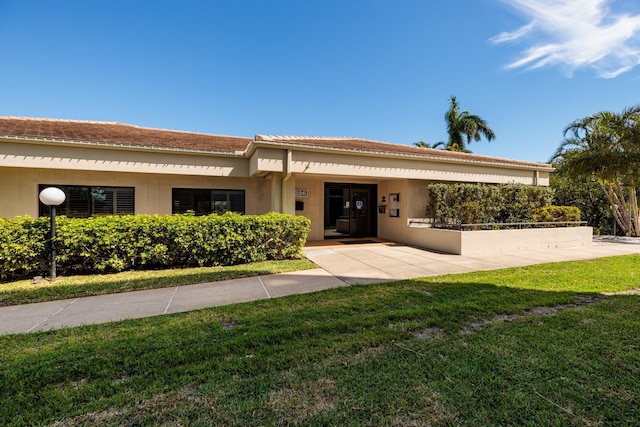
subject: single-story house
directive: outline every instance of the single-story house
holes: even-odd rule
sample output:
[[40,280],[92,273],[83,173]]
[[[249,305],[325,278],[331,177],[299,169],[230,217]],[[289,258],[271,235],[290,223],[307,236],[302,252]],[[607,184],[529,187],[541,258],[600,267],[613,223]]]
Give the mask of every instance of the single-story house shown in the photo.
[[181,131],[147,128],[117,123],[14,117],[0,117],[0,217],[46,215],[47,209],[38,200],[39,191],[48,186],[57,186],[65,191],[67,199],[58,209],[59,214],[73,216],[108,214],[170,214],[190,211],[201,214],[231,210],[247,214],[259,214],[273,211],[306,216],[311,220],[310,241],[333,237],[377,237],[402,242],[407,242],[407,218],[424,216],[427,183],[436,182],[511,183],[547,186],[552,165],[352,138],[256,135],[252,138],[224,136]]

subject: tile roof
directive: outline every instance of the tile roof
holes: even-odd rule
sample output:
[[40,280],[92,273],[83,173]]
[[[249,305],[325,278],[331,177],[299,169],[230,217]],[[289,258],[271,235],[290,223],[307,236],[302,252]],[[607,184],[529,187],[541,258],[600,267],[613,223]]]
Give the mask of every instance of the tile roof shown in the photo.
[[439,149],[424,148],[411,145],[403,145],[357,138],[339,137],[320,137],[265,135],[255,135],[255,141],[271,143],[288,144],[312,148],[341,150],[385,154],[405,155],[457,162],[465,162],[499,164],[514,166],[526,166],[541,169],[552,169],[551,165],[542,163],[523,161],[451,151]]
[[424,148],[356,138],[340,137],[323,137],[256,135],[252,138],[215,135],[182,131],[148,128],[112,122],[104,122],[0,116],[0,138],[103,145],[184,151],[240,155],[244,154],[251,143],[303,147],[313,149],[347,151],[382,155],[408,156],[433,160],[463,163],[480,163],[551,170],[551,166],[546,164],[513,160],[479,155]]
[[251,142],[251,138],[223,136],[180,131],[156,129],[111,122],[99,122],[13,117],[0,117],[0,137],[9,138],[32,139],[47,141],[84,143],[164,149],[209,152],[227,152],[231,153],[244,152],[247,146]]

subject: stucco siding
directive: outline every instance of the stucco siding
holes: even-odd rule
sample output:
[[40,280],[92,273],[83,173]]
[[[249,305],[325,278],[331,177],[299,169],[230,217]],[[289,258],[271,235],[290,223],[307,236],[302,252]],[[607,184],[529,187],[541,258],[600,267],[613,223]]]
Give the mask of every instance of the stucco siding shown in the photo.
[[285,172],[285,162],[286,150],[271,149],[259,148],[258,147],[250,158],[250,174],[251,176],[264,174],[270,172]]
[[296,201],[304,203],[304,210],[296,210],[294,214],[304,216],[310,219],[311,223],[311,229],[308,240],[320,240],[324,239],[324,185],[325,181],[322,178],[300,175],[296,177],[296,188],[309,191],[307,197],[295,197]]
[[16,143],[1,141],[0,146],[0,167],[20,167],[50,169],[68,169],[92,171],[146,173],[189,175],[249,177],[249,165],[246,159],[226,156],[216,156],[200,153],[189,154],[153,151],[146,151],[79,146],[25,143]]
[[5,201],[0,206],[0,217],[11,217],[21,215],[29,215],[34,217],[38,215],[38,184],[135,187],[135,214],[171,214],[172,188],[238,189],[246,191],[245,206],[247,214],[261,214],[271,211],[271,188],[258,179],[242,178],[215,177],[112,172],[51,169],[11,168],[0,167],[0,193]]
[[[387,158],[371,156],[310,152],[293,152],[292,171],[298,173],[328,175],[338,175],[350,177],[368,177],[375,178],[390,177],[434,181],[465,182],[496,183],[520,183],[530,185],[536,185],[536,170],[508,168],[498,165],[486,165],[438,162],[430,160],[398,158]],[[538,185],[543,185],[548,182],[548,171],[539,171],[538,176]]]
[[463,231],[443,230],[426,227],[413,226],[407,224],[408,231],[405,235],[403,242],[420,247],[458,255],[478,255],[490,253],[513,252],[527,250],[541,250],[553,248],[588,246],[592,245],[593,228],[589,227],[570,227],[500,230]]

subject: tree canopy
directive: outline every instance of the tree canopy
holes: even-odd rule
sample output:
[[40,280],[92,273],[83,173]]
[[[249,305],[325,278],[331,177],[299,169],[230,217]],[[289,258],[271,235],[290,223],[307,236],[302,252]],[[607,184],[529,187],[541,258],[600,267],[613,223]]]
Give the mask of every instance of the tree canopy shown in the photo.
[[460,111],[456,96],[451,96],[449,102],[449,108],[445,114],[445,120],[447,128],[448,140],[446,143],[442,141],[434,144],[430,144],[423,141],[414,143],[415,146],[426,148],[437,148],[441,146],[450,151],[471,152],[466,146],[473,141],[480,141],[483,136],[489,141],[495,139],[495,133],[488,125],[486,121],[479,116],[470,114],[468,110]]
[[460,111],[456,96],[451,96],[449,102],[450,106],[445,115],[445,120],[449,137],[446,146],[446,150],[455,151],[469,152],[466,146],[473,141],[479,141],[483,135],[489,142],[495,138],[495,133],[488,125],[485,120],[478,116],[470,114],[468,110]]
[[631,236],[640,236],[640,219],[638,215],[638,189],[640,185],[640,105],[626,108],[621,112],[602,111],[573,122],[564,129],[565,139],[558,148],[551,160],[555,165],[559,172],[569,177],[597,181],[604,190],[611,206],[614,217],[623,231]]
[[445,143],[441,141],[437,143],[432,144],[424,141],[418,141],[420,142],[415,142],[413,145],[418,147],[436,149],[442,146],[443,148],[445,145]]

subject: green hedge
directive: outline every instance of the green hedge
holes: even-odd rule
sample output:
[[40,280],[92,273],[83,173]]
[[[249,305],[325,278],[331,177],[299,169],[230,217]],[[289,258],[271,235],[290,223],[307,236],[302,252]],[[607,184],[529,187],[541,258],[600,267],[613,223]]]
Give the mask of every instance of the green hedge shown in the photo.
[[0,280],[15,277],[24,277],[32,272],[40,272],[45,270],[49,264],[48,249],[49,218],[33,219],[29,217],[16,217],[9,219],[0,218]]
[[575,222],[581,220],[581,212],[578,207],[570,206],[552,206],[554,205],[538,208],[533,211],[533,220],[536,222]]
[[[231,213],[220,215],[201,216],[185,215],[143,215],[94,217],[85,219],[59,217],[57,221],[57,233],[56,240],[58,273],[65,274],[115,272],[124,270],[198,266],[232,265],[267,260],[300,258],[309,232],[310,222],[306,217],[271,213],[263,215],[242,215]],[[49,267],[49,255],[47,243],[49,230],[49,218],[18,217],[10,219],[0,219],[0,280],[26,277],[46,273]]]
[[515,222],[533,222],[533,211],[551,203],[553,196],[553,191],[550,187],[529,186],[521,184],[492,185],[480,184],[449,184],[440,183],[427,185],[428,197],[426,215],[438,224],[510,223]]

